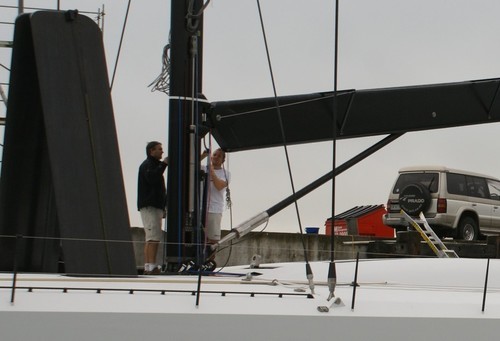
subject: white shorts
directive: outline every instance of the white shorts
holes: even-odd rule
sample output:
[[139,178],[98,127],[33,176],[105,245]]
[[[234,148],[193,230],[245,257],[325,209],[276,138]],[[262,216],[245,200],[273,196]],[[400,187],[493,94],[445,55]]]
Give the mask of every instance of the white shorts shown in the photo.
[[221,239],[221,227],[222,213],[208,213],[207,216],[206,227],[205,229],[206,237],[211,240],[217,241]]
[[153,207],[144,207],[139,210],[144,227],[145,233],[145,241],[160,241],[162,237],[161,231],[162,221],[164,214],[164,210]]

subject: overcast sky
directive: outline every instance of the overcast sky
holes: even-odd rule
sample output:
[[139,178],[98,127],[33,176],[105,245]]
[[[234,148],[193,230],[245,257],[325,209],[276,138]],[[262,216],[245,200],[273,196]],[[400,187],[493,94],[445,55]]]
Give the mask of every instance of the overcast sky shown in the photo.
[[[366,89],[461,81],[498,77],[500,73],[500,19],[500,1],[492,0],[340,0],[339,76],[338,89]],[[131,222],[132,226],[142,226],[136,207],[137,168],[145,157],[144,146],[150,140],[163,141],[167,151],[168,134],[168,96],[146,87],[161,72],[163,47],[167,44],[170,25],[170,0],[133,0],[131,7],[112,95]],[[384,204],[399,168],[412,165],[439,165],[468,170],[500,177],[500,161],[498,157],[499,123],[477,126],[408,133],[337,178],[336,214],[358,205]],[[278,96],[333,90],[334,0],[260,0]],[[212,0],[205,12],[203,92],[210,101],[265,97],[273,96],[256,0]],[[232,174],[231,191],[233,202],[232,215],[225,213],[223,223],[225,229],[235,226],[292,194],[283,147],[230,154],[227,166]],[[104,42],[111,80],[128,0],[59,0],[64,9],[77,8],[83,11],[96,11],[105,4]],[[296,191],[330,171],[332,164],[331,142],[288,147]],[[298,203],[302,226],[320,226],[322,231],[326,219],[331,216],[331,181]],[[384,137],[384,136],[341,141],[337,143],[337,166]],[[295,207],[282,211],[271,218],[267,231],[299,232]],[[57,0],[25,0],[25,6],[55,8]],[[0,40],[12,40],[12,27],[2,24]],[[15,11],[1,8],[1,21],[15,17]],[[6,50],[2,48],[0,63],[10,65]],[[1,4],[17,5],[17,1],[1,0]],[[8,81],[8,75],[1,70],[1,82]]]

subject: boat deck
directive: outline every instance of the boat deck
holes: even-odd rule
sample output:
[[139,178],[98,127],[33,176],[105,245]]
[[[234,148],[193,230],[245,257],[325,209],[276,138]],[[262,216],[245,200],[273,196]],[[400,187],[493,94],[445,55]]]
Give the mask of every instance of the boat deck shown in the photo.
[[[171,336],[178,340],[202,337],[208,333],[218,333],[221,340],[232,339],[239,334],[244,339],[303,340],[312,333],[316,336],[343,335],[351,340],[369,336],[400,335],[407,338],[408,330],[417,328],[424,335],[447,337],[472,337],[480,327],[484,337],[497,335],[500,316],[500,261],[491,259],[485,308],[482,312],[482,308],[487,259],[457,259],[406,259],[363,260],[359,262],[356,293],[353,284],[356,265],[352,260],[336,263],[338,277],[335,295],[344,305],[339,305],[327,300],[329,292],[326,282],[329,262],[316,262],[311,264],[315,285],[313,294],[306,279],[304,264],[290,263],[270,264],[254,269],[243,266],[227,268],[220,273],[202,277],[198,296],[198,275],[176,275],[142,276],[134,278],[71,277],[62,275],[17,274],[15,301],[11,303],[13,274],[0,274],[0,326],[4,335],[12,336],[11,340],[28,340],[38,333],[56,339],[66,336],[76,340],[100,339],[105,334],[113,338],[119,334],[125,341],[141,338],[143,327],[153,328],[152,336]],[[85,325],[89,326],[82,335],[72,333]],[[327,307],[328,312],[320,312],[319,307]],[[356,298],[352,309],[352,297]]]

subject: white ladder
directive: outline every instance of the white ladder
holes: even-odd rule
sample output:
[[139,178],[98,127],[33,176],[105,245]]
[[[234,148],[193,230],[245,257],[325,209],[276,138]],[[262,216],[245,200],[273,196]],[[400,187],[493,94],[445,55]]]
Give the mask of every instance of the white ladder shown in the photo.
[[401,212],[406,220],[418,231],[424,240],[429,246],[436,255],[440,258],[459,258],[454,250],[449,250],[432,229],[428,223],[423,213],[421,211],[419,215],[420,220],[415,220],[402,210]]

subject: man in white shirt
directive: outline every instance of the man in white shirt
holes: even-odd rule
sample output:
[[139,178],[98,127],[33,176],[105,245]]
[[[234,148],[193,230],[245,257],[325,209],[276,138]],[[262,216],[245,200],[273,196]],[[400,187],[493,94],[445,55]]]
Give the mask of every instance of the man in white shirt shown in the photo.
[[[226,190],[230,181],[230,172],[226,170],[223,165],[225,158],[225,152],[219,148],[213,152],[211,159],[211,164],[207,173],[209,183],[208,186],[207,201],[208,205],[205,226],[205,233],[208,244],[214,244],[221,239],[221,224],[222,216],[225,206],[226,200],[225,198]],[[216,254],[212,254],[208,259],[212,261]]]

